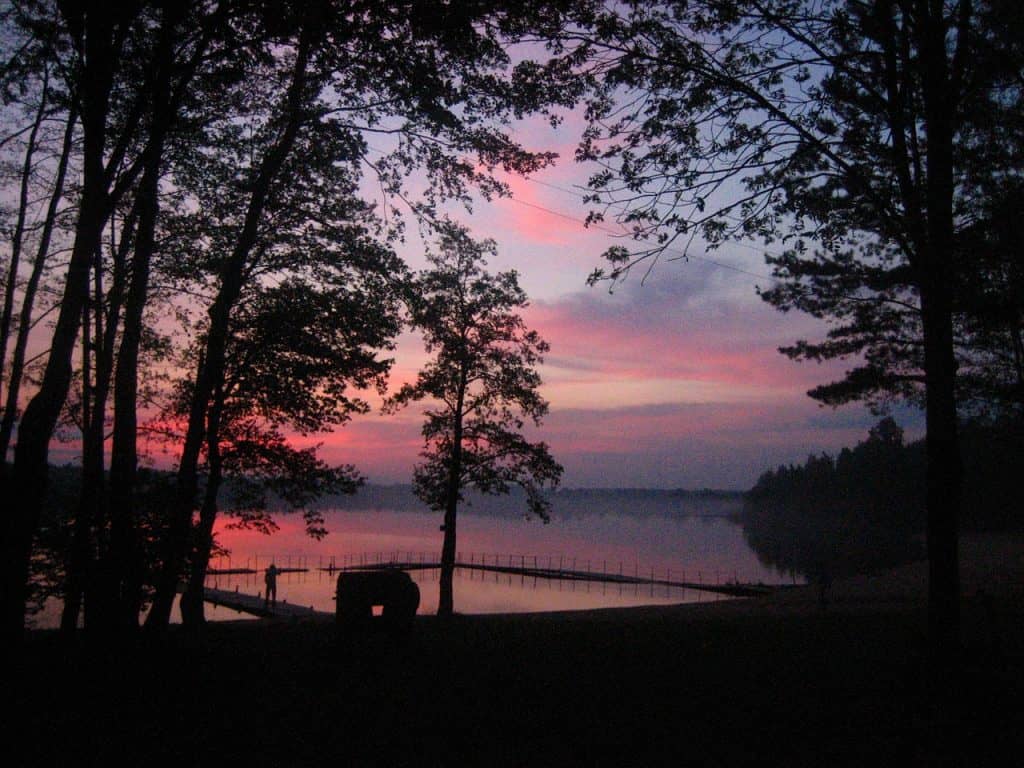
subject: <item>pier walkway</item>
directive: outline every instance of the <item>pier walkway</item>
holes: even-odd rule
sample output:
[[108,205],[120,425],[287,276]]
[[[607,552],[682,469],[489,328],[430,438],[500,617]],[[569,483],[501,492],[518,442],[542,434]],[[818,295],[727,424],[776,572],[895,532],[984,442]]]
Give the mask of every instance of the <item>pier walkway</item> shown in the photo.
[[[623,571],[623,563],[618,563],[618,571],[610,570],[608,561],[579,561],[586,565],[579,569],[575,558],[549,558],[520,555],[470,555],[468,560],[460,554],[456,561],[456,569],[540,579],[673,588],[696,590],[732,597],[757,597],[790,587],[785,584],[762,584],[740,583],[736,578],[720,582],[718,572],[704,574],[700,571],[689,571],[691,578],[686,578],[687,571],[667,570],[661,575],[652,570],[643,573],[637,567],[632,574]],[[279,567],[278,574],[318,571],[331,574],[388,569],[411,571],[439,570],[441,566],[436,557],[420,553],[391,552],[348,556],[339,561],[332,557],[326,563],[322,558],[316,567],[300,558],[300,567]],[[261,617],[322,618],[334,616],[311,607],[294,605],[282,600],[276,606],[266,607],[261,596],[206,587],[206,602]],[[250,567],[213,567],[207,573],[212,576],[260,574],[263,569]]]
[[[653,576],[574,570],[526,566],[457,562],[455,568],[460,569],[556,580],[596,582],[628,585],[659,586],[706,591],[736,597],[752,597],[768,594],[783,587],[779,585],[745,584],[727,582],[722,584],[674,580]],[[441,568],[440,562],[407,562],[395,561],[343,566],[330,565],[320,569],[332,573],[387,569],[392,568],[409,571],[435,569]]]
[[222,606],[240,612],[264,618],[332,618],[333,614],[317,611],[311,606],[302,606],[289,603],[285,600],[279,600],[273,605],[267,606],[262,596],[207,587],[205,591],[205,601],[216,606]]

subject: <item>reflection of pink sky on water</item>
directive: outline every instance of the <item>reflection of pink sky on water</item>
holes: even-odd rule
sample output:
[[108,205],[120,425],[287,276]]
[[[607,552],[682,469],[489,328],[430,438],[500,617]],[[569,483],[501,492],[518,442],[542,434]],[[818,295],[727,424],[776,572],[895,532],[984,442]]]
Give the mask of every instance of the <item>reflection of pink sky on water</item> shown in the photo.
[[[506,563],[533,565],[535,557],[538,566],[647,575],[679,581],[723,582],[735,579],[744,582],[780,582],[781,576],[760,564],[744,542],[741,528],[723,518],[613,515],[595,514],[553,520],[550,524],[510,517],[462,514],[458,525],[459,559]],[[300,517],[281,517],[279,531],[270,536],[218,526],[218,541],[232,553],[214,564],[218,568],[253,568],[258,573],[210,577],[210,586],[254,594],[263,590],[263,570],[273,560],[278,567],[305,567],[306,573],[282,573],[278,578],[279,599],[332,612],[336,577],[321,569],[329,565],[396,557],[404,561],[436,561],[442,542],[438,516],[424,513],[385,511],[342,511],[327,513],[328,536],[319,542],[306,537]],[[549,580],[514,575],[459,571],[455,586],[456,611],[471,613],[568,610],[717,599],[712,593],[658,587]],[[413,571],[422,592],[420,613],[434,613],[437,603],[437,570]]]

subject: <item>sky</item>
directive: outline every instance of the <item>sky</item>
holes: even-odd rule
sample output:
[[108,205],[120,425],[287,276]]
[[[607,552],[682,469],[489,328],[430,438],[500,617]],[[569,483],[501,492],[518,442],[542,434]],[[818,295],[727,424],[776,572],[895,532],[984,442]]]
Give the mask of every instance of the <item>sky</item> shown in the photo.
[[[761,243],[731,243],[709,253],[696,242],[685,260],[670,252],[646,275],[639,269],[612,290],[608,283],[587,287],[586,278],[601,262],[600,255],[611,245],[631,245],[617,234],[613,221],[590,229],[583,224],[588,210],[580,195],[589,170],[573,161],[575,142],[582,125],[571,116],[555,131],[540,120],[520,126],[515,136],[530,148],[558,151],[560,160],[529,178],[505,176],[512,196],[491,201],[475,200],[471,211],[452,207],[448,214],[469,228],[474,237],[495,239],[499,253],[487,263],[491,272],[515,269],[531,303],[522,313],[528,328],[536,329],[552,347],[539,369],[550,411],[540,428],[529,428],[530,439],[547,441],[555,459],[564,466],[563,487],[705,488],[746,490],[764,471],[823,452],[835,453],[862,440],[878,418],[858,403],[835,409],[821,406],[805,394],[813,386],[840,378],[848,363],[797,363],[780,354],[777,347],[823,336],[828,326],[799,312],[779,313],[760,299],[756,290],[772,284]],[[319,445],[321,456],[331,464],[353,464],[370,483],[409,483],[422,446],[422,405],[385,416],[375,393],[362,393],[374,409],[332,433],[293,438],[299,446]],[[400,338],[391,377],[392,389],[412,380],[426,359],[419,336],[408,332]],[[424,243],[411,221],[401,253],[413,269],[425,268]],[[923,434],[923,418],[917,411],[902,409],[893,414],[911,440]],[[80,451],[72,442],[51,445],[51,462],[77,461]],[[149,458],[157,466],[170,467],[175,457],[159,452]],[[369,184],[365,193],[371,197],[379,192]]]
[[[471,213],[453,208],[451,215],[469,227],[474,237],[495,239],[499,254],[488,263],[490,271],[516,270],[532,303],[523,313],[527,326],[538,330],[552,348],[540,370],[551,411],[541,427],[530,431],[531,438],[545,440],[564,469],[563,487],[750,488],[764,470],[856,444],[879,419],[861,405],[825,408],[806,396],[807,389],[841,376],[845,364],[794,363],[777,350],[801,338],[818,339],[828,327],[804,314],[777,312],[758,297],[756,287],[772,285],[762,247],[756,243],[736,243],[708,253],[697,243],[686,260],[668,255],[645,277],[641,269],[611,291],[607,284],[588,287],[585,280],[609,245],[630,243],[614,235],[613,224],[591,229],[583,225],[587,210],[579,194],[588,170],[573,162],[572,121],[552,136],[528,126],[522,137],[535,146],[560,152],[560,161],[530,178],[506,177],[513,197],[475,203]],[[376,412],[356,419],[336,433],[315,438],[327,460],[355,464],[372,483],[408,483],[421,446],[421,411],[410,409],[392,417]],[[400,341],[392,376],[394,387],[412,379],[425,358],[418,337],[407,333]],[[922,434],[922,421],[918,413],[907,410],[895,414],[911,439]],[[402,251],[412,267],[423,266],[423,244],[413,232]]]

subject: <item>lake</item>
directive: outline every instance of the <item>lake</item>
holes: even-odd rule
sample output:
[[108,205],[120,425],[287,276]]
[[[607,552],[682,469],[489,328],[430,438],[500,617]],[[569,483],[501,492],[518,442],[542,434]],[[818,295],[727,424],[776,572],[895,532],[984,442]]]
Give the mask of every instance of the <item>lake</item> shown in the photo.
[[[744,540],[742,528],[729,518],[739,503],[737,499],[650,499],[630,505],[630,513],[614,510],[604,497],[587,509],[578,504],[555,506],[550,523],[496,511],[461,511],[458,526],[459,561],[535,566],[655,577],[659,579],[704,583],[777,583],[791,578],[762,564]],[[336,576],[326,570],[332,563],[337,566],[379,561],[437,562],[441,546],[440,515],[420,511],[388,509],[325,510],[329,535],[319,542],[305,537],[300,519],[280,517],[280,530],[271,536],[219,526],[218,541],[231,552],[213,563],[212,568],[250,568],[258,573],[209,577],[208,586],[253,593],[263,591],[263,570],[273,561],[278,567],[308,569],[300,573],[282,573],[278,578],[279,599],[332,612]],[[673,587],[559,580],[457,569],[454,587],[456,612],[469,613],[530,612],[673,603],[723,599],[714,593]],[[412,571],[421,591],[420,613],[436,612],[438,597],[438,570]]]
[[[515,499],[479,500],[460,510],[458,526],[459,560],[544,567],[650,576],[665,580],[704,583],[777,583],[793,579],[761,563],[745,541],[742,528],[730,518],[740,504],[738,497],[690,497],[664,492],[622,491],[572,491],[556,495],[549,524],[517,514]],[[319,541],[306,537],[301,516],[278,515],[279,530],[271,535],[231,528],[229,518],[222,518],[216,529],[218,543],[229,552],[210,563],[213,569],[253,569],[256,573],[209,576],[207,586],[253,594],[264,591],[263,570],[272,562],[283,568],[305,568],[305,572],[281,574],[278,578],[278,599],[332,613],[336,577],[326,567],[397,558],[405,562],[438,561],[441,547],[440,515],[424,511],[406,498],[371,493],[346,502],[350,508],[323,510],[329,535]],[[526,576],[456,570],[454,588],[455,610],[464,614],[569,610],[706,601],[726,598],[709,591],[673,587],[543,579]],[[435,613],[438,600],[438,570],[412,571],[421,591],[420,613]],[[59,623],[59,606],[51,606],[33,622],[40,628]],[[207,605],[206,614],[212,620],[247,618],[231,610]],[[394,505],[390,508],[372,506],[381,501]]]

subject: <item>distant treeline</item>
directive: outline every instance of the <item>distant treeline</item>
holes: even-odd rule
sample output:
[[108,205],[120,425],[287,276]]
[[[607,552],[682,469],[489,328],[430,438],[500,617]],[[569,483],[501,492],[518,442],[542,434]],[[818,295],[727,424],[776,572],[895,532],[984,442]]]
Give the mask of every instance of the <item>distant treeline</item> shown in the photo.
[[[925,524],[926,458],[924,441],[904,443],[902,429],[889,417],[871,429],[868,438],[853,448],[845,448],[835,457],[825,454],[809,457],[803,465],[783,466],[763,474],[745,497],[740,517],[747,541],[765,564],[800,574],[827,585],[833,576],[865,572],[890,567],[923,556],[920,543]],[[965,425],[962,433],[964,488],[962,528],[966,530],[1003,530],[1022,527],[1024,523],[1019,506],[1021,472],[1024,467],[1024,442],[1020,428],[1006,422]]]
[[[764,473],[745,497],[748,504],[784,506],[798,513],[815,514],[823,508],[837,505],[860,509],[864,515],[894,516],[921,532],[924,524],[926,458],[924,440],[904,444],[902,429],[889,417],[870,430],[869,438],[851,449],[846,447],[835,457],[825,454],[810,456],[802,466],[788,465]],[[964,490],[962,526],[965,530],[1001,530],[1024,527],[1024,517],[1020,506],[1022,473],[1024,469],[1024,428],[1014,422],[966,423],[961,432]]]

